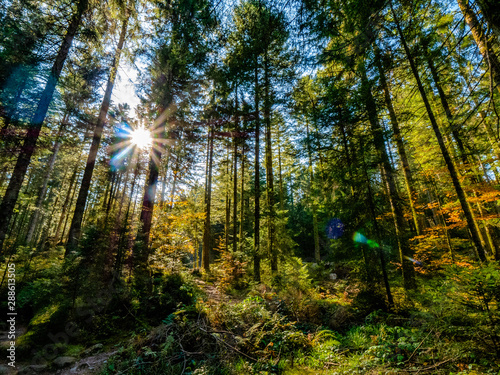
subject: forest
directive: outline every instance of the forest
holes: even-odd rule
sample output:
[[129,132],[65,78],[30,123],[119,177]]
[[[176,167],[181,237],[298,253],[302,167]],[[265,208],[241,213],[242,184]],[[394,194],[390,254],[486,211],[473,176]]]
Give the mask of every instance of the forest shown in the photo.
[[493,0],[0,0],[0,320],[1,374],[292,374],[500,374],[500,32],[500,4]]

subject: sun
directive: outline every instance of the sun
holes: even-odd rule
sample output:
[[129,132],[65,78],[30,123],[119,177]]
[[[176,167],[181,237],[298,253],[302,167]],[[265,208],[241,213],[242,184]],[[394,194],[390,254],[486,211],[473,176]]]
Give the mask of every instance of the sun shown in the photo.
[[141,126],[132,131],[130,134],[130,141],[132,144],[137,146],[138,148],[145,149],[149,148],[152,144],[152,137],[150,131]]

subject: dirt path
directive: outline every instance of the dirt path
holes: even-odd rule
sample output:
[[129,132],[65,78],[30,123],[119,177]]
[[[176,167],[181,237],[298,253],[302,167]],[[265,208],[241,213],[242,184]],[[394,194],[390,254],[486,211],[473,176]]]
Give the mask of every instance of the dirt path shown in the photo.
[[241,302],[239,299],[233,297],[223,293],[215,286],[198,279],[195,279],[195,282],[201,290],[202,289],[206,294],[208,301],[212,304],[227,303],[231,304],[235,304]]

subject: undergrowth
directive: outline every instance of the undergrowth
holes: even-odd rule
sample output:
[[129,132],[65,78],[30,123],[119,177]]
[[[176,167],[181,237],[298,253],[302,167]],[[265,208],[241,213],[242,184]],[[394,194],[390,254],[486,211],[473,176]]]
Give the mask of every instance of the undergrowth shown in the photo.
[[[74,336],[56,343],[54,356],[61,355],[83,356],[84,348],[103,342],[106,350],[119,350],[108,362],[100,374],[342,374],[395,373],[470,374],[499,373],[499,326],[500,270],[495,264],[479,267],[448,267],[437,278],[421,280],[418,292],[405,294],[401,288],[393,287],[395,306],[387,307],[382,286],[361,281],[343,265],[337,279],[325,277],[336,270],[329,263],[312,266],[293,258],[284,264],[281,276],[276,279],[264,265],[264,281],[257,285],[246,271],[244,258],[224,257],[216,270],[217,276],[183,271],[172,273],[164,272],[154,274],[150,290],[139,295],[130,284],[119,283],[105,293],[95,294],[95,285],[81,284],[76,294],[71,278],[63,286],[64,293],[57,298],[49,298],[55,287],[49,274],[24,284],[19,294],[24,312],[33,311],[28,332],[19,342],[19,353],[29,354],[50,343],[49,338],[58,335],[70,321],[77,328]],[[220,298],[216,299],[208,291],[209,287],[218,290]],[[65,277],[64,268],[59,268],[56,275]],[[229,269],[236,264],[239,271]]]

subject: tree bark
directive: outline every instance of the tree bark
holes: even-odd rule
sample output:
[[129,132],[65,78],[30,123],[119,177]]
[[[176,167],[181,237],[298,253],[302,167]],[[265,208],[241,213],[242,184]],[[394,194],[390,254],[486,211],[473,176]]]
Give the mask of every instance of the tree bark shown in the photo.
[[225,217],[224,232],[225,236],[224,247],[226,252],[229,251],[230,222],[231,214],[231,200],[230,195],[231,177],[232,167],[230,164],[230,151],[228,146],[226,154],[226,177],[225,192],[226,190],[225,199]]
[[255,171],[254,184],[254,201],[255,206],[254,219],[254,248],[253,261],[254,281],[260,283],[261,279],[260,274],[260,164],[259,160],[260,146],[260,136],[259,97],[258,63],[258,57],[255,55],[254,78],[254,91],[255,89],[254,103],[256,115],[255,124],[255,158],[254,167]]
[[202,258],[203,269],[208,273],[210,269],[210,255],[212,238],[211,233],[211,208],[212,178],[213,156],[213,152],[214,130],[212,125],[208,135],[207,158],[206,173],[205,208],[205,217],[203,241]]
[[314,257],[316,262],[320,262],[321,258],[320,255],[319,236],[317,216],[316,201],[315,203],[316,197],[315,198],[316,193],[313,188],[314,182],[314,176],[312,160],[311,139],[309,128],[309,124],[306,120],[306,127],[307,149],[309,165],[308,167],[309,171],[309,196],[311,201],[313,221],[313,228],[314,250]]
[[269,80],[268,52],[266,50],[264,57],[264,119],[266,127],[266,131],[265,135],[266,139],[266,179],[268,212],[268,246],[271,263],[271,269],[272,273],[276,273],[278,270],[278,250],[275,243],[275,212],[274,205],[275,201],[274,192],[274,180],[272,160],[272,145],[271,122],[271,100],[269,90],[270,83]]
[[244,144],[242,147],[241,162],[241,179],[240,204],[239,237],[239,239],[240,243],[243,239],[245,224],[245,191],[244,187],[245,179],[245,156],[244,154],[245,148]]
[[140,217],[140,223],[136,239],[136,247],[134,253],[134,263],[138,285],[142,287],[147,285],[146,279],[148,274],[148,261],[150,253],[150,234],[156,194],[159,171],[159,164],[162,156],[162,152],[158,146],[153,143],[152,148],[150,152],[150,156],[148,172]]
[[[232,219],[233,223],[233,251],[236,252],[238,251],[238,224],[237,220],[238,194],[238,138],[234,136],[233,141],[233,168],[234,166],[233,175],[233,215]],[[238,96],[238,91],[236,86],[235,99],[235,108],[236,116],[235,125],[235,129],[236,135],[239,131],[239,118],[238,113],[239,109]]]

